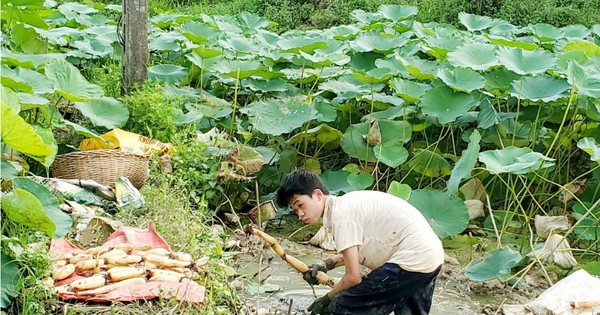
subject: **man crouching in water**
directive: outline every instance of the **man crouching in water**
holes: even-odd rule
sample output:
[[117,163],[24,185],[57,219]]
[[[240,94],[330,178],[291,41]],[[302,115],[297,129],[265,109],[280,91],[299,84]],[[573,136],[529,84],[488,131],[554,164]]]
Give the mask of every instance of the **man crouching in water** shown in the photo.
[[[318,271],[326,272],[338,266],[345,265],[345,274],[330,292],[314,301],[308,308],[311,314],[387,315],[391,313],[398,314],[428,314],[431,307],[436,278],[444,260],[444,252],[441,242],[421,213],[410,204],[402,199],[387,193],[375,191],[354,191],[339,197],[331,195],[315,173],[305,170],[300,170],[288,175],[277,193],[277,203],[281,206],[289,205],[302,221],[307,224],[317,224],[323,217],[323,225],[333,236],[338,254],[321,262],[309,266],[309,271],[304,274],[304,279],[311,284],[318,284],[316,277]],[[363,277],[360,270],[360,265],[364,265],[372,270],[369,274]]]

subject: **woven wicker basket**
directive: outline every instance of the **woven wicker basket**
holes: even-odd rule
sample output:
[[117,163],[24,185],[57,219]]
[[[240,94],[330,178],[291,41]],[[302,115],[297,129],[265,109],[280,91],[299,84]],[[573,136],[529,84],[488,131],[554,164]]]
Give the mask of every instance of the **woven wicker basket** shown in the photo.
[[115,188],[115,180],[123,176],[127,177],[136,188],[140,188],[147,178],[149,165],[149,156],[125,152],[120,150],[90,150],[73,152],[57,156],[51,168],[52,177],[67,179],[90,179],[107,186]]

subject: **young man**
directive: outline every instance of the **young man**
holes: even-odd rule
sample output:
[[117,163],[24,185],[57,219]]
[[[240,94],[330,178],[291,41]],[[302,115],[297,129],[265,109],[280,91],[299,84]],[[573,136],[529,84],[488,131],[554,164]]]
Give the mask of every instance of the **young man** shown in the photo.
[[[333,235],[338,254],[324,261],[311,265],[303,278],[312,284],[317,284],[316,275],[318,271],[326,272],[338,266],[345,265],[345,273],[338,284],[334,286],[330,292],[314,301],[308,309],[313,314],[389,315],[392,311],[396,314],[428,314],[431,306],[436,279],[444,259],[444,252],[440,241],[426,220],[418,210],[402,199],[386,193],[375,191],[354,191],[340,197],[332,196],[315,173],[305,170],[300,170],[288,175],[277,193],[277,203],[281,206],[289,205],[305,224],[317,224],[322,217],[325,228]],[[363,277],[360,271],[360,265],[364,265],[372,270],[369,274]]]

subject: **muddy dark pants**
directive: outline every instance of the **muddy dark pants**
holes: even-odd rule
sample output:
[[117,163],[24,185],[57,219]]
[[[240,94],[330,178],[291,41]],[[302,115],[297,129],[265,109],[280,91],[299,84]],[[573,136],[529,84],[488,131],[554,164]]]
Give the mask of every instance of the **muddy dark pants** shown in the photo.
[[430,273],[418,273],[406,271],[396,264],[387,263],[365,276],[360,284],[337,295],[330,305],[332,314],[339,315],[387,315],[393,312],[397,315],[422,314],[428,314],[431,307],[436,278],[441,267]]

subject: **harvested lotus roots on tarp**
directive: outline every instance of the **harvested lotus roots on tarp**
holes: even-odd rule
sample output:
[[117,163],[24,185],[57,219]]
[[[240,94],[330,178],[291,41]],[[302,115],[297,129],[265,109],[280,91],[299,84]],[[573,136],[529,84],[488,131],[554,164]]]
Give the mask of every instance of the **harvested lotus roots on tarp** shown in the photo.
[[82,250],[64,238],[52,241],[50,252],[55,257],[52,275],[59,298],[66,300],[78,300],[98,302],[149,300],[160,297],[195,303],[203,303],[205,287],[195,282],[200,278],[208,258],[195,259],[188,253],[172,251],[168,243],[155,230],[151,223],[148,229],[140,229],[129,227],[121,227],[110,236],[102,246]]

